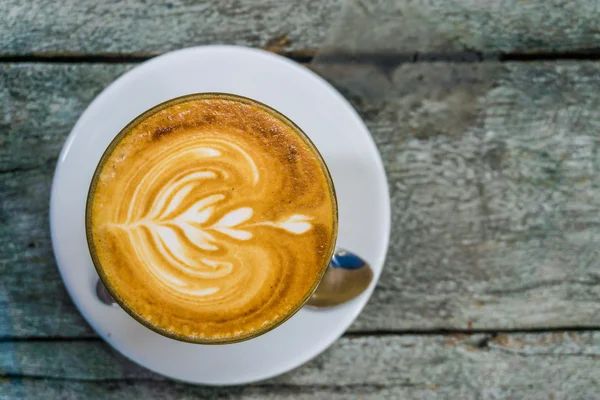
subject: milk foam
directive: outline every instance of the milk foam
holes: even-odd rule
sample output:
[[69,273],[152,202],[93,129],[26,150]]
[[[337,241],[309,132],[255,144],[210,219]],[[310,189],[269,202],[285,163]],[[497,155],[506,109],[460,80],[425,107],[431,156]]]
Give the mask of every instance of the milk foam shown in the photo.
[[324,167],[309,145],[292,127],[257,107],[232,101],[208,100],[177,105],[153,114],[128,133],[114,149],[106,161],[97,181],[92,206],[92,233],[96,259],[112,287],[140,319],[175,334],[211,340],[246,335],[277,322],[310,293],[327,264],[334,245],[336,204]]
[[[228,205],[224,194],[219,193],[204,197],[195,197],[190,193],[203,185],[204,180],[214,180],[221,176],[228,176],[226,172],[218,168],[185,173],[165,182],[147,213],[139,218],[134,217],[141,193],[145,188],[144,183],[149,185],[160,179],[162,175],[178,165],[183,157],[191,155],[197,159],[212,158],[221,159],[224,152],[232,153],[234,159],[242,159],[248,164],[245,170],[250,172],[252,184],[257,185],[261,177],[254,160],[238,146],[224,141],[212,139],[197,144],[205,147],[188,149],[182,148],[176,153],[163,158],[146,170],[127,207],[127,220],[123,223],[111,223],[107,225],[124,231],[143,267],[167,290],[178,292],[178,296],[192,301],[194,297],[215,295],[220,291],[219,278],[230,275],[233,269],[233,261],[220,261],[211,259],[211,253],[228,247],[230,241],[250,241],[254,238],[253,228],[260,225],[283,230],[291,234],[302,235],[312,228],[310,215],[294,214],[280,221],[253,220],[254,209],[248,204],[223,214],[219,210]],[[199,289],[187,280],[179,279],[168,271],[173,266],[181,273],[194,277],[209,278],[212,286]],[[214,215],[224,215],[212,224],[206,222]],[[185,206],[184,201],[193,197],[192,206]],[[141,234],[142,228],[150,233],[150,238]],[[198,252],[205,253],[204,258],[197,258]],[[217,238],[214,231],[222,234]],[[148,247],[153,247],[152,252],[148,251]]]

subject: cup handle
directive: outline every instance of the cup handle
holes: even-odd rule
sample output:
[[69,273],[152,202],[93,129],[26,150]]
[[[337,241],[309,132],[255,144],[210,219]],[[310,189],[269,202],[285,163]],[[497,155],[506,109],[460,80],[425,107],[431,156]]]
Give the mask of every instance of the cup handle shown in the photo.
[[96,284],[96,294],[99,300],[106,305],[112,306],[116,306],[117,304],[116,302],[108,290],[105,286],[99,278]]

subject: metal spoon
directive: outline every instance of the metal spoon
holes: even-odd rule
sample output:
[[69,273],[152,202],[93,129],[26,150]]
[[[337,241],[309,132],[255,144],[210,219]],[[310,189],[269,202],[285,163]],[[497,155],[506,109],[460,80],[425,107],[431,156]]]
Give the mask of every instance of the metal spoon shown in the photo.
[[334,254],[327,270],[324,276],[316,290],[308,301],[306,305],[316,308],[327,308],[336,306],[342,304],[351,300],[363,293],[367,288],[371,282],[373,277],[373,271],[366,261],[354,254],[345,250],[339,249]]
[[[373,278],[373,272],[369,265],[361,258],[354,254],[344,250],[337,250],[334,254],[327,270],[320,284],[307,303],[308,306],[316,308],[324,308],[333,307],[344,303],[356,297],[366,290]],[[98,297],[104,304],[113,306],[117,304],[112,296],[101,281],[99,279],[96,286],[96,293]]]

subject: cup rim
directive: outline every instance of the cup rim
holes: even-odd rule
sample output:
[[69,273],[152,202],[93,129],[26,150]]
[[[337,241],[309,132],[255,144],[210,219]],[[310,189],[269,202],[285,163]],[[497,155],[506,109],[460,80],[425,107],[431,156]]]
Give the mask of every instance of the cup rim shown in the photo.
[[[219,92],[202,92],[184,95],[170,99],[156,105],[141,113],[124,127],[112,140],[103,153],[94,171],[87,195],[85,214],[85,230],[89,253],[99,278],[119,306],[134,319],[149,329],[166,337],[183,342],[208,345],[231,344],[253,339],[262,335],[278,327],[295,315],[307,302],[316,290],[327,270],[331,259],[335,251],[338,233],[338,204],[336,191],[330,171],[323,157],[314,143],[300,127],[284,114],[261,102],[247,97],[229,93]],[[323,167],[330,192],[333,205],[333,211],[332,238],[326,262],[310,289],[300,302],[280,319],[255,332],[231,338],[208,339],[192,337],[172,332],[162,327],[152,324],[132,309],[123,299],[111,285],[102,268],[96,253],[92,232],[91,212],[94,194],[100,174],[108,159],[120,142],[132,129],[151,116],[165,109],[175,105],[201,99],[226,99],[259,107],[293,129],[308,146]]]

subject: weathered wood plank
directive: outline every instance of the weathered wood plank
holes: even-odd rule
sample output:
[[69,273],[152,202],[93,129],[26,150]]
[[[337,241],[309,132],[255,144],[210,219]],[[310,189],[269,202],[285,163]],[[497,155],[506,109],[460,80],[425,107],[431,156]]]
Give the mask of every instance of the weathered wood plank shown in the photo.
[[[416,398],[439,399],[460,398],[465,400],[476,399],[470,390],[446,390],[416,389],[399,386],[389,388],[361,386],[339,388],[334,386],[322,387],[270,387],[252,386],[229,388],[213,388],[201,386],[191,386],[174,382],[135,381],[99,382],[77,382],[27,378],[23,379],[0,381],[0,400],[26,399],[64,399],[75,400],[84,398],[108,400],[137,399],[163,399],[175,398],[183,400],[209,399],[278,400],[346,400],[350,398],[357,398],[369,400],[380,399],[405,399]],[[534,400],[547,400],[547,396],[533,393],[526,398]],[[508,395],[502,395],[494,399],[512,398]]]
[[[356,331],[452,329],[501,329],[535,327],[600,326],[600,259],[597,252],[600,177],[597,172],[600,119],[597,96],[600,91],[600,63],[453,64],[403,65],[388,77],[393,83],[388,100],[378,102],[350,93],[373,134],[386,166],[392,199],[392,237],[387,263],[376,293],[352,329]],[[53,260],[47,224],[47,204],[54,161],[71,125],[95,93],[130,66],[96,65],[25,64],[0,67],[0,108],[2,112],[0,166],[5,172],[0,177],[0,337],[89,337],[94,335],[82,321],[64,291]],[[350,70],[348,80],[358,76]]]
[[[600,111],[597,93],[600,88],[599,64],[595,63],[482,64],[458,66],[438,64],[402,66],[392,73],[392,89],[376,120],[381,130],[373,130],[387,169],[392,199],[392,237],[386,274],[360,323],[368,326],[376,322],[386,328],[409,325],[413,328],[440,327],[539,327],[569,325],[598,326],[600,321],[600,260],[598,256],[600,183],[598,146],[600,142]],[[382,133],[385,122],[390,133]]]
[[597,23],[600,12],[597,2],[591,1],[582,1],[575,3],[563,0],[508,0],[492,1],[470,0],[379,0],[372,1],[349,0],[340,15],[339,22],[331,27],[322,46],[352,53],[397,53],[429,57],[437,53],[475,52],[484,53],[529,53],[595,51],[600,34]]
[[18,64],[0,64],[0,171],[19,169],[28,169],[42,165],[54,163],[65,139],[75,122],[77,117],[101,90],[120,75],[135,65],[131,64],[106,65],[102,64],[76,65]]
[[53,259],[48,221],[49,192],[54,165],[48,165],[46,169],[21,172],[0,174],[0,252],[0,337],[21,336],[50,336],[54,337],[69,336],[94,336],[93,332],[74,307],[65,289]]
[[[253,385],[257,388],[207,389],[167,382],[157,385],[152,382],[165,379],[133,364],[111,350],[102,341],[64,342],[0,342],[0,373],[12,378],[3,385],[28,395],[39,394],[42,381],[58,394],[76,393],[80,396],[101,395],[129,395],[147,393],[153,398],[174,391],[180,395],[215,394],[244,395],[250,397],[260,395],[314,395],[336,394],[341,399],[343,394],[360,393],[376,398],[385,398],[394,394],[455,398],[510,398],[517,393],[537,394],[538,398],[593,398],[600,383],[600,332],[579,332],[571,333],[510,334],[492,337],[488,335],[359,337],[342,339],[326,352],[307,364],[285,375]],[[150,393],[153,388],[160,391]]]
[[465,386],[459,389],[414,388],[397,385],[389,387],[374,387],[357,385],[353,387],[320,386],[316,387],[268,387],[252,386],[229,388],[211,388],[200,386],[189,386],[173,382],[164,383],[140,381],[128,382],[79,382],[30,379],[23,379],[15,381],[9,380],[3,385],[6,392],[0,392],[0,400],[9,399],[62,399],[77,400],[82,398],[105,399],[156,399],[175,398],[184,400],[209,399],[282,400],[344,400],[358,398],[368,400],[425,399],[438,400],[456,399],[467,400],[491,399],[498,400],[509,400],[525,398],[529,400],[582,400],[598,400],[598,395],[580,389],[572,393],[558,391],[547,393],[524,388],[514,390],[502,388],[478,392]]
[[138,0],[117,1],[67,0],[58,9],[55,2],[46,0],[35,0],[24,2],[17,0],[0,2],[0,54],[40,54],[57,53],[65,55],[74,54],[124,54],[153,55],[184,47],[220,43],[261,47],[279,51],[305,52],[316,48],[323,38],[326,27],[340,7],[340,0],[289,2],[266,0],[257,1],[247,0],[210,1],[174,0],[150,2]]
[[[8,1],[0,2],[0,54],[127,54],[150,55],[194,45],[225,43],[269,48],[276,51],[312,54],[322,43],[332,22],[336,20],[341,4],[339,0],[313,0],[298,2],[284,2],[268,0],[231,0],[219,2],[179,0],[149,2],[138,0],[96,2],[92,0],[67,0],[58,9],[52,0]],[[600,33],[597,22],[600,17],[600,10],[595,1],[537,0],[522,1],[516,0],[489,1],[467,0],[380,0],[374,1],[350,0],[343,21],[330,33],[339,47],[370,52],[391,51],[402,53],[455,52],[521,52],[526,53],[589,50],[597,50]]]

